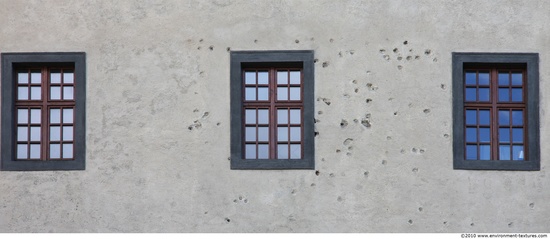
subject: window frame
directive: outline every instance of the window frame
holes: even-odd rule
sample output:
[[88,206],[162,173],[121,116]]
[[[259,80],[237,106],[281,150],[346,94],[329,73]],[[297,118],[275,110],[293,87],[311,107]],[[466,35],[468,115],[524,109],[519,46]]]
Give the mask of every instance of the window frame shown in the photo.
[[[231,51],[230,56],[230,77],[231,101],[230,105],[231,115],[231,169],[314,169],[314,89],[314,52],[311,50],[298,50],[294,51]],[[244,139],[243,128],[243,106],[244,102],[243,91],[244,84],[243,77],[244,68],[266,68],[275,67],[290,68],[298,66],[302,69],[303,75],[302,82],[303,86],[302,93],[303,101],[302,124],[302,133],[303,146],[302,151],[303,157],[300,159],[261,159],[245,160],[243,145]]]
[[[453,165],[454,169],[486,170],[509,170],[536,171],[540,170],[539,121],[539,53],[462,53],[452,52],[453,108]],[[464,70],[474,65],[487,65],[489,64],[500,64],[504,65],[525,64],[525,69],[527,82],[524,90],[526,98],[524,102],[526,111],[524,121],[526,134],[525,149],[528,156],[527,161],[499,160],[465,160],[465,121],[464,86],[465,82],[464,75]],[[499,125],[490,125],[498,129]]]
[[[1,53],[2,69],[2,90],[1,105],[2,109],[1,124],[2,129],[1,160],[1,171],[34,171],[57,170],[85,170],[85,121],[86,79],[85,52],[55,52],[53,53]],[[61,65],[69,65],[74,66],[74,81],[73,144],[74,144],[73,153],[74,160],[16,160],[16,133],[17,127],[15,123],[16,103],[16,84],[17,67],[28,66],[41,68]],[[48,109],[41,109],[42,113]],[[43,135],[48,132],[42,132]],[[41,124],[48,124],[44,122]]]

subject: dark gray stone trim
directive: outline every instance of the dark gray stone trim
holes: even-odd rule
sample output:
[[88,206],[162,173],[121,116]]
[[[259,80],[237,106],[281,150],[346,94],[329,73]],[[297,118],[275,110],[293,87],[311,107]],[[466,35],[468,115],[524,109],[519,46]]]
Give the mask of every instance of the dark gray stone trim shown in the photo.
[[[314,144],[314,64],[314,52],[311,50],[301,50],[297,51],[232,51],[230,59],[231,115],[231,169],[315,169],[314,161],[315,157]],[[282,64],[298,64],[303,67],[304,79],[304,158],[299,160],[244,160],[242,149],[242,134],[241,130],[242,114],[242,66],[264,65],[269,64],[275,66]]]
[[[55,170],[85,170],[85,151],[86,147],[85,143],[86,131],[85,121],[86,95],[86,64],[84,52],[65,52],[61,53],[1,53],[2,69],[2,90],[1,105],[2,109],[1,122],[2,131],[1,142],[1,170],[6,171],[32,171]],[[55,64],[57,63],[65,63],[74,64],[75,70],[75,135],[74,142],[75,146],[74,151],[75,160],[69,161],[15,161],[15,136],[14,115],[15,89],[13,69],[18,64]]]
[[[538,53],[452,53],[453,70],[452,74],[453,104],[453,162],[454,169],[495,170],[512,170],[535,171],[540,170],[540,148],[539,115],[539,57]],[[463,101],[464,97],[463,92],[464,82],[462,74],[463,74],[464,64],[469,64],[472,63],[517,63],[526,64],[528,81],[527,84],[527,110],[528,114],[527,125],[529,161],[464,161],[465,153],[463,149],[464,141],[464,135],[460,132],[464,132],[464,108]]]

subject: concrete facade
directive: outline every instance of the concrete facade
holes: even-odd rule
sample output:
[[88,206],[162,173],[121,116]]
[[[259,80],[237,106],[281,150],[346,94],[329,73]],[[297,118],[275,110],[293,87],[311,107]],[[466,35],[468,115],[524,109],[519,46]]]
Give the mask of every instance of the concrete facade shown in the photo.
[[[0,52],[87,52],[86,171],[0,172],[0,232],[467,232],[550,232],[550,178],[548,174],[549,136],[547,110],[550,104],[546,96],[549,92],[550,2],[541,0],[457,1],[452,0],[320,1],[161,0],[157,1],[104,0],[84,1],[18,1],[0,0]],[[453,170],[452,147],[451,52],[527,52],[540,54],[540,119],[541,170],[532,172]],[[315,116],[318,135],[315,139],[315,170],[230,170],[229,52],[235,50],[315,50]]]

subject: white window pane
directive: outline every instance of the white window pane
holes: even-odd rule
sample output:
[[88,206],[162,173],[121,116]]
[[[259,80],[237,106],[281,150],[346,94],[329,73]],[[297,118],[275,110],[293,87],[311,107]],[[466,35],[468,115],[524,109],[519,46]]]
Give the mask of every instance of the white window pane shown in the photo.
[[63,144],[63,158],[67,159],[68,158],[73,158],[73,144]]
[[288,100],[288,88],[284,87],[278,87],[277,90],[277,100]]
[[245,72],[245,83],[248,84],[256,84],[256,72]]
[[17,111],[19,112],[17,113],[18,119],[18,124],[27,124],[28,122],[28,110],[26,109],[19,109]]
[[286,109],[278,109],[277,114],[277,123],[280,124],[288,124],[288,110]]
[[256,88],[250,87],[246,87],[245,92],[245,100],[256,100]]
[[63,75],[63,80],[65,84],[70,84],[74,83],[74,73],[69,71],[65,71]]
[[288,140],[288,127],[278,127],[278,133],[277,137],[279,142],[289,141]]
[[258,72],[258,84],[268,84],[268,72]]
[[41,87],[31,87],[31,100],[40,100],[41,98]]
[[28,141],[28,127],[17,127],[17,141]]
[[17,159],[27,159],[28,157],[28,149],[26,144],[18,144],[17,147]]
[[284,144],[278,144],[277,147],[277,158],[280,159],[287,159],[289,158],[288,151],[288,145]]
[[71,108],[67,108],[69,109],[63,109],[63,123],[73,123],[73,109]]
[[17,99],[20,100],[28,100],[29,98],[28,91],[28,87],[18,87],[18,95]]
[[293,159],[300,159],[301,157],[301,145],[299,144],[294,144],[290,145],[290,158]]
[[65,86],[67,87],[63,87],[63,99],[66,100],[73,100],[74,98],[74,88],[71,86]]
[[53,84],[60,84],[61,82],[61,75],[60,71],[51,71],[50,76],[50,82]]
[[290,130],[290,140],[293,141],[300,141],[301,139],[301,128],[299,127],[291,127]]
[[40,144],[34,144],[30,145],[30,158],[33,159],[40,159]]
[[41,110],[39,109],[31,109],[31,120],[30,120],[32,124],[40,124],[41,122]]
[[268,92],[268,88],[266,87],[262,87],[258,88],[258,100],[268,100],[269,95]]
[[514,145],[512,148],[513,152],[512,153],[512,160],[524,160],[524,156],[523,147],[522,145]]
[[268,127],[259,127],[258,130],[258,141],[268,141],[269,136],[269,132]]
[[260,145],[258,145],[258,158],[261,159],[268,159],[269,157],[269,149],[268,145],[264,144]]
[[252,144],[246,144],[245,149],[245,159],[256,159],[256,145]]
[[259,110],[258,111],[258,124],[268,124],[269,122],[269,110],[265,109],[261,109]]
[[254,127],[246,127],[245,130],[245,141],[256,141],[256,128]]
[[53,141],[60,141],[61,139],[61,127],[57,126],[54,126],[50,127],[50,140]]
[[41,73],[39,72],[31,72],[31,83],[36,84],[40,84],[41,82]]
[[28,73],[26,72],[19,72],[18,75],[18,83],[21,84],[28,84],[29,80],[28,79]]
[[290,74],[290,84],[300,84],[300,71],[291,71]]
[[50,99],[54,100],[58,100],[61,99],[61,87],[51,87],[50,90]]
[[50,123],[55,124],[59,124],[61,121],[61,110],[57,108],[52,108],[54,109],[50,109]]
[[61,145],[59,144],[50,144],[50,158],[57,159],[61,158]]
[[250,109],[246,109],[245,112],[245,123],[248,124],[256,124],[256,110]]
[[40,141],[41,133],[40,127],[30,127],[30,140],[33,141]]
[[290,112],[290,123],[293,124],[300,124],[301,122],[301,110],[299,109],[291,109]]
[[72,141],[73,139],[73,126],[67,126],[63,127],[63,141]]
[[288,84],[288,72],[286,71],[278,71],[277,74],[277,84]]
[[300,95],[300,87],[291,87],[290,90],[290,100],[300,100],[301,96]]

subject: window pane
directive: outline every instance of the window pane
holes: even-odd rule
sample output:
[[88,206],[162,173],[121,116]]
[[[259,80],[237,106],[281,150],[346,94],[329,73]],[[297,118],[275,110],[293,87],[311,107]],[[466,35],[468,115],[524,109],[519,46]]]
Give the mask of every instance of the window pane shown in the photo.
[[40,144],[31,144],[30,147],[30,158],[33,159],[40,159]]
[[489,72],[479,72],[479,85],[489,85]]
[[477,146],[475,145],[467,145],[466,148],[466,159],[469,160],[477,160]]
[[245,84],[256,84],[256,72],[245,72]]
[[71,86],[66,87],[68,86],[64,87],[63,88],[63,99],[66,100],[73,100],[74,98],[74,88]]
[[293,124],[300,124],[301,122],[301,110],[299,109],[291,109],[290,112],[290,123]]
[[245,123],[248,124],[256,124],[256,110],[250,109],[246,109],[245,112]]
[[71,158],[73,158],[73,144],[63,144],[63,153],[62,157],[66,159]]
[[258,112],[258,124],[268,124],[269,122],[269,110],[265,109],[259,109]]
[[17,112],[18,121],[17,119],[18,124],[27,124],[28,122],[28,110],[26,109],[18,109],[18,114]]
[[290,140],[293,141],[300,141],[301,139],[301,128],[299,127],[291,127],[290,130]]
[[499,110],[499,125],[510,125],[510,112],[507,110]]
[[299,144],[294,144],[290,145],[290,158],[293,159],[300,159],[301,157],[301,145]]
[[465,75],[465,83],[469,85],[475,85],[476,83],[476,72],[466,72]]
[[509,93],[509,89],[507,88],[500,88],[498,89],[499,95],[499,101],[510,101]]
[[245,92],[245,100],[256,100],[256,88],[252,87],[246,87]]
[[516,72],[512,73],[512,85],[522,85],[522,73],[520,72]]
[[291,71],[290,74],[290,84],[300,84],[301,80],[300,79],[300,71]]
[[520,88],[512,88],[512,101],[515,102],[519,102],[523,101],[522,89]]
[[277,90],[277,99],[280,100],[288,100],[288,88],[284,87],[278,87]]
[[479,131],[479,142],[486,143],[490,142],[490,128],[480,128]]
[[521,128],[513,128],[512,131],[512,141],[515,143],[522,143],[523,141],[523,129]]
[[490,123],[490,111],[488,110],[479,110],[479,124],[482,125],[489,125]]
[[30,110],[31,116],[31,124],[40,124],[41,122],[41,110],[39,109],[32,109]]
[[258,84],[268,84],[268,72],[258,72]]
[[31,72],[31,83],[34,84],[40,84],[41,82],[41,74],[38,70],[38,72]]
[[510,141],[510,129],[508,128],[500,128],[499,131],[499,142],[502,143],[509,143]]
[[52,70],[50,74],[50,82],[53,84],[60,84],[61,82],[61,74],[59,70],[55,70],[55,71]]
[[258,145],[258,158],[261,159],[268,159],[269,157],[269,148],[267,144],[262,144]]
[[28,141],[28,127],[17,127],[17,141]]
[[57,126],[54,126],[50,127],[50,140],[53,141],[60,141],[61,139],[61,127]]
[[41,136],[41,132],[40,127],[30,127],[30,141],[40,141]]
[[466,142],[477,142],[477,135],[476,128],[468,127],[466,130]]
[[466,110],[466,124],[469,125],[476,125],[477,123],[477,114],[476,110]]
[[288,149],[289,149],[287,144],[278,144],[277,149],[277,153],[278,159],[288,159],[289,157],[288,153]]
[[65,84],[70,84],[74,83],[74,73],[71,71],[65,71],[63,75],[63,80]]
[[17,159],[27,159],[28,157],[28,149],[27,144],[18,144],[17,147]]
[[40,100],[41,98],[41,87],[31,87],[31,100]]
[[61,156],[61,149],[60,144],[50,144],[50,156],[48,157],[55,159],[59,159]]
[[74,123],[73,122],[73,109],[69,108],[67,109],[63,109],[63,123],[68,124]]
[[29,87],[18,87],[18,95],[17,99],[20,100],[27,100],[29,99],[28,88]]
[[19,72],[17,78],[18,76],[18,83],[21,84],[28,84],[29,80],[28,82],[28,73],[26,72]]
[[245,141],[256,141],[256,128],[254,127],[246,127],[245,132]]
[[498,77],[498,81],[500,86],[508,86],[509,84],[509,76],[508,72],[499,72]]
[[258,100],[268,100],[268,88],[266,87],[259,87],[258,90]]
[[279,142],[289,141],[288,140],[288,127],[278,127],[278,133],[277,137]]
[[72,141],[73,139],[73,126],[66,126],[64,127],[63,128],[63,140],[66,141]]
[[515,146],[517,145],[513,146],[513,160],[524,160],[524,155],[523,146]]
[[490,160],[491,156],[490,155],[490,145],[480,145],[480,160]]
[[489,101],[490,97],[490,92],[489,88],[479,88],[479,101]]
[[465,94],[466,101],[475,101],[477,100],[476,93],[476,88],[474,88],[469,87],[467,88],[466,89],[466,94],[465,92],[466,96]]
[[55,100],[60,100],[61,98],[61,87],[50,87],[50,99]]
[[245,149],[245,159],[256,159],[256,145],[252,144],[246,144]]
[[278,109],[277,112],[277,124],[288,124],[288,110],[286,109]]
[[258,141],[268,141],[269,136],[269,132],[268,127],[259,127],[258,130]]
[[300,87],[291,87],[290,90],[290,100],[300,100],[301,98],[301,94]]
[[61,112],[60,109],[50,109],[50,123],[53,124],[59,124],[61,120],[61,115],[60,117]]
[[278,71],[277,74],[277,84],[288,84],[288,72],[286,71]]
[[510,160],[510,146],[508,145],[500,145],[499,148],[499,156],[500,156],[499,160]]
[[513,125],[523,125],[523,111],[521,110],[513,110],[512,113],[512,121]]

